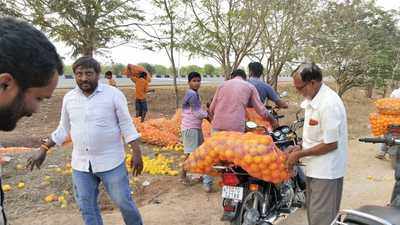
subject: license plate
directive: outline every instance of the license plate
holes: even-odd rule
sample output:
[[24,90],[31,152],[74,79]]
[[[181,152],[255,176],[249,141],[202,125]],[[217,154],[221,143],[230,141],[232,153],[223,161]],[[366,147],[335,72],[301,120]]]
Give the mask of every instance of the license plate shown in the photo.
[[237,200],[241,201],[243,198],[243,187],[225,186],[223,186],[222,191],[222,198],[233,199],[233,200]]

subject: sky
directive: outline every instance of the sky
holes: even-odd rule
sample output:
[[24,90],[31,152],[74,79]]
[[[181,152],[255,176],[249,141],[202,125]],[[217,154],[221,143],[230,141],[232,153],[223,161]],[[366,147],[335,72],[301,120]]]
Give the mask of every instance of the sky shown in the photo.
[[[114,62],[126,64],[130,63],[135,64],[145,62],[152,64],[161,64],[169,67],[170,63],[168,58],[165,52],[161,50],[155,52],[147,50],[142,50],[137,48],[131,47],[128,45],[124,45],[109,50],[109,54],[112,58]],[[211,64],[217,66],[219,65],[215,60],[202,57],[195,57],[189,58],[189,54],[184,52],[177,52],[176,57],[177,67],[194,64],[195,65],[202,66],[205,64]],[[72,50],[68,47],[62,43],[54,41],[55,44],[61,56],[65,57],[65,64],[72,64],[75,59],[70,57]],[[394,9],[400,9],[400,0],[377,0],[377,5],[382,7],[387,10]],[[98,57],[94,56],[100,61],[106,64],[110,64],[111,62],[103,57]],[[242,62],[243,66],[247,64],[249,60],[246,59]]]

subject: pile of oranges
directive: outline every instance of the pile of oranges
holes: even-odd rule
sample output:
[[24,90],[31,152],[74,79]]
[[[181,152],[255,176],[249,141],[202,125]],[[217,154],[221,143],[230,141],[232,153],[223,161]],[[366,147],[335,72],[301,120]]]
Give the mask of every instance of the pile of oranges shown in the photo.
[[209,138],[197,149],[193,152],[185,162],[184,166],[186,170],[194,173],[198,173],[216,175],[213,170],[212,166],[222,162],[228,162],[241,167],[245,170],[252,176],[273,183],[280,183],[290,178],[290,174],[286,166],[287,155],[278,149],[273,142],[272,138],[269,136],[250,133],[228,132],[217,132]]
[[379,136],[384,135],[387,131],[389,125],[396,124],[400,124],[400,99],[392,98],[384,98],[376,101],[375,103],[378,113],[371,113],[369,117],[369,119],[371,127],[372,134],[375,136]]
[[146,143],[161,146],[175,145],[181,142],[178,135],[168,131],[167,129],[163,129],[163,124],[157,124],[157,126],[155,126],[153,121],[149,120],[142,123],[141,123],[139,118],[134,118],[134,122],[137,129],[141,136],[141,140]]

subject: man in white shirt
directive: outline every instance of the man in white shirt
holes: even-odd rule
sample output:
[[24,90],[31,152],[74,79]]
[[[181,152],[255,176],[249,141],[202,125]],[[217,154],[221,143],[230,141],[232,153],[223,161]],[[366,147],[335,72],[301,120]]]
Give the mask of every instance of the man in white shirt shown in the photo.
[[77,87],[66,94],[63,100],[60,123],[58,127],[41,147],[39,151],[27,162],[32,171],[35,165],[39,168],[45,159],[47,150],[56,144],[61,145],[67,138],[70,132],[73,145],[72,160],[71,164],[73,169],[72,177],[74,186],[75,197],[86,225],[102,225],[103,223],[97,203],[99,182],[103,183],[112,201],[119,207],[126,225],[142,225],[142,220],[139,212],[131,196],[131,190],[129,186],[129,180],[124,161],[124,144],[122,138],[133,149],[133,175],[141,174],[143,167],[142,157],[138,142],[139,136],[133,124],[128,108],[126,99],[122,92],[116,88],[105,84],[99,84],[100,64],[94,59],[90,57],[80,57],[73,65]]
[[[44,99],[50,98],[58,82],[58,76],[63,73],[63,64],[54,46],[43,33],[24,21],[9,17],[4,17],[0,16],[0,131],[12,131],[16,127],[17,123],[22,117],[29,116],[38,111],[40,103]],[[0,179],[0,225],[7,225],[7,220],[3,207],[4,195]],[[0,157],[0,165],[6,162],[3,157]]]
[[307,189],[307,212],[308,220],[310,225],[326,225],[331,223],[338,212],[340,205],[342,195],[343,179],[345,172],[347,157],[347,144],[348,140],[347,129],[347,120],[346,111],[343,103],[339,96],[335,92],[322,82],[322,74],[320,68],[313,63],[303,63],[292,73],[294,86],[297,90],[305,99],[301,105],[305,110],[305,120],[303,131],[303,141],[302,146],[295,146],[289,155],[288,164],[290,169],[301,158],[307,157],[305,172],[306,174]]

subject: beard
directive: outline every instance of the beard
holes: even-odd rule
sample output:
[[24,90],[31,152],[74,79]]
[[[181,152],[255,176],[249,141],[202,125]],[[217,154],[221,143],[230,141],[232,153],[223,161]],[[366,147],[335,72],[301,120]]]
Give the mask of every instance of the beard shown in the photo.
[[98,82],[84,81],[86,82],[80,82],[79,81],[78,86],[83,92],[88,93],[93,93],[97,87],[98,86]]
[[0,107],[0,130],[5,131],[12,131],[16,127],[18,120],[25,116],[29,116],[33,113],[28,112],[28,111],[25,106],[24,99],[24,93],[20,90],[17,95],[14,99],[9,105],[2,107]]

